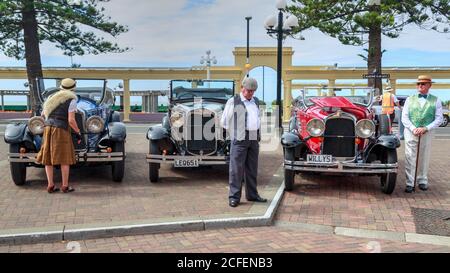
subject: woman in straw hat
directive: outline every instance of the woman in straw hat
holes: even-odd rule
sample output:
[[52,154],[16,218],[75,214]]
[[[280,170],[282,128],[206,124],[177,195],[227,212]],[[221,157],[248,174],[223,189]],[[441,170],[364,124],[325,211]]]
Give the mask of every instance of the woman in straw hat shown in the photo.
[[405,128],[404,134],[405,142],[405,157],[406,179],[407,184],[405,192],[410,193],[414,191],[416,179],[419,184],[419,188],[425,192],[428,188],[428,177],[427,177],[431,147],[431,143],[433,136],[433,130],[442,123],[442,102],[435,96],[428,93],[433,83],[431,77],[426,75],[420,75],[417,81],[417,93],[407,98],[405,102],[402,114],[402,121]]
[[46,100],[43,107],[43,114],[46,119],[42,146],[37,157],[37,162],[45,166],[48,182],[47,190],[49,194],[60,190],[55,187],[53,179],[53,166],[61,165],[62,181],[62,192],[66,193],[75,191],[68,183],[70,166],[76,163],[74,148],[71,135],[70,126],[76,134],[79,143],[81,139],[81,134],[75,119],[75,113],[77,109],[77,98],[74,92],[76,85],[76,81],[68,78],[61,81],[60,90]]

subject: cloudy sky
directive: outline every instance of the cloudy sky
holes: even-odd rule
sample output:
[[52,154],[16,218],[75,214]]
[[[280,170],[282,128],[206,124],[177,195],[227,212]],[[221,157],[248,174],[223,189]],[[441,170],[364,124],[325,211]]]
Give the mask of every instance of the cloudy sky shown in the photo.
[[[74,57],[73,61],[85,67],[94,66],[137,66],[141,67],[150,66],[156,67],[167,66],[184,67],[198,65],[201,56],[205,55],[205,51],[210,49],[220,65],[233,65],[233,47],[246,45],[246,16],[252,16],[251,25],[251,46],[276,46],[276,41],[267,35],[263,26],[266,16],[276,13],[275,0],[116,0],[112,0],[105,5],[106,12],[113,20],[129,27],[129,32],[121,35],[116,41],[120,45],[132,48],[128,53],[94,56]],[[421,30],[414,26],[405,29],[399,39],[383,38],[383,48],[387,50],[383,60],[383,66],[450,66],[450,34],[440,34],[430,31]],[[336,39],[331,38],[315,30],[303,32],[304,40],[287,39],[283,45],[294,47],[294,65],[330,65],[337,63],[341,66],[366,66],[365,62],[356,54],[364,53],[363,47],[344,46]],[[42,44],[41,49],[43,66],[69,66],[71,62],[70,58],[62,55],[59,50],[48,44]],[[25,64],[0,55],[0,66],[11,66]]]

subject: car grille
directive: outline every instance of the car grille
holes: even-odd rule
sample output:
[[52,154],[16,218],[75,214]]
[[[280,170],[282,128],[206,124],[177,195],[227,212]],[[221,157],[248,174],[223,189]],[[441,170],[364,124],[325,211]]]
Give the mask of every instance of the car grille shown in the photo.
[[[187,133],[188,137],[186,141],[186,147],[188,152],[198,155],[203,154],[210,154],[216,152],[216,138],[211,139],[211,137],[206,138],[204,134],[204,127],[210,120],[215,119],[213,115],[209,116],[205,116],[198,114],[190,114],[189,117],[188,124],[189,124]],[[210,132],[215,133],[215,126],[213,126],[212,129],[207,128],[207,131],[212,131]],[[199,124],[195,124],[194,121],[197,123]]]
[[325,127],[324,138],[322,153],[324,154],[331,155],[334,157],[355,157],[355,128],[354,121],[350,119],[344,118],[333,118],[326,121]]

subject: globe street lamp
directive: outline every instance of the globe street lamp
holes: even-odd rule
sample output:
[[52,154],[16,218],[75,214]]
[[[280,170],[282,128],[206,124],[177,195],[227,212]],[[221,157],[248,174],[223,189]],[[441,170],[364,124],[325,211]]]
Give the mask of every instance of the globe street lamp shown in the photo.
[[211,50],[207,50],[206,53],[206,57],[202,56],[200,62],[201,65],[206,64],[207,72],[207,80],[210,80],[210,71],[211,63],[213,64],[217,64],[217,60],[216,60],[215,56],[211,57]]
[[285,10],[287,6],[286,0],[276,0],[276,7],[278,10],[278,18],[274,15],[268,16],[264,24],[268,34],[272,37],[276,36],[278,42],[277,49],[277,95],[276,104],[278,108],[278,124],[280,129],[282,129],[282,116],[281,93],[282,69],[282,44],[284,37],[293,34],[293,29],[299,26],[298,20],[296,16],[290,15],[284,22],[284,15],[283,10]]

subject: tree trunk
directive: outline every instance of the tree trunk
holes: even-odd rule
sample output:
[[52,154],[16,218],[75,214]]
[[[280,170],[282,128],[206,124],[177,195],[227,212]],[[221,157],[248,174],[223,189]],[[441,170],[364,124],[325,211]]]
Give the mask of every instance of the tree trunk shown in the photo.
[[42,68],[39,45],[38,30],[38,26],[36,18],[36,13],[34,4],[33,0],[24,0],[23,3],[24,4],[22,12],[22,21],[24,32],[24,36],[25,54],[27,71],[28,81],[30,85],[30,93],[31,109],[33,114],[37,113],[39,105],[38,100],[38,90],[36,82],[36,78],[42,78],[43,76]]
[[[381,38],[381,24],[373,24],[369,29],[369,40],[368,63],[368,74],[382,74],[382,61]],[[368,83],[369,87],[375,87],[377,95],[382,93],[382,78],[369,78]],[[380,7],[375,5],[371,7],[371,11],[380,12]]]

